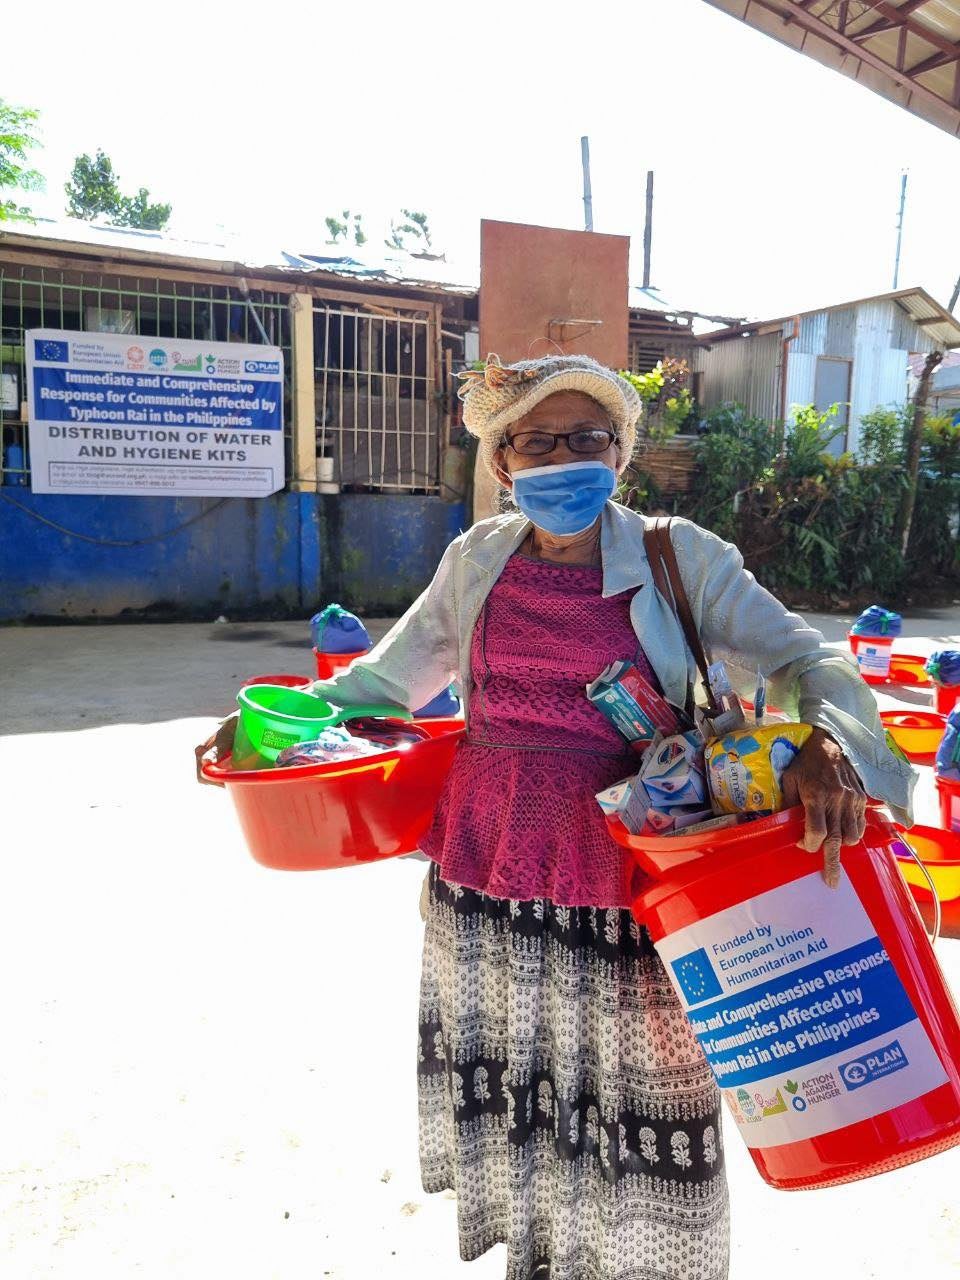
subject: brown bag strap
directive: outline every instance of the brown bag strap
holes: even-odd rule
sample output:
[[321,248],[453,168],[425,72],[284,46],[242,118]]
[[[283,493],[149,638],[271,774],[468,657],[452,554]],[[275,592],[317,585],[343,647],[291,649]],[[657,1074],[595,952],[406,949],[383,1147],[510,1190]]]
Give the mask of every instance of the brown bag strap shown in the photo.
[[704,684],[710,715],[718,715],[722,709],[716,705],[710,686],[707,670],[708,660],[696,626],[680,572],[670,533],[673,517],[655,517],[653,525],[644,531],[644,542],[656,589],[677,617]]

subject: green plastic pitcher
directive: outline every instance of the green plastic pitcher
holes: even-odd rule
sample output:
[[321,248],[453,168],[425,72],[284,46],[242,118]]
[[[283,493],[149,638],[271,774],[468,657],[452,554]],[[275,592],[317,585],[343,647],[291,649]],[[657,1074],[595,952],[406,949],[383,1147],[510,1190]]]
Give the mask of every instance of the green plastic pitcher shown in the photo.
[[315,695],[286,687],[270,685],[255,685],[242,688],[236,697],[240,711],[232,753],[233,768],[247,770],[274,766],[279,753],[291,746],[316,739],[324,729],[361,716],[389,717],[396,719],[412,719],[412,714],[407,710],[391,704],[367,704],[355,707],[336,706]]

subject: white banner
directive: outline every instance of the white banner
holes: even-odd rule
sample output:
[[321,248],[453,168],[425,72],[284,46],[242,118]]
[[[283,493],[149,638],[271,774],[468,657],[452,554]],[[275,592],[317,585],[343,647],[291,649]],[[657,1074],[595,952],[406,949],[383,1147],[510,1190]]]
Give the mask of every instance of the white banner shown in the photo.
[[38,493],[89,493],[115,495],[267,496],[284,486],[283,395],[283,355],[277,347],[115,334],[36,329],[26,332],[32,489]]

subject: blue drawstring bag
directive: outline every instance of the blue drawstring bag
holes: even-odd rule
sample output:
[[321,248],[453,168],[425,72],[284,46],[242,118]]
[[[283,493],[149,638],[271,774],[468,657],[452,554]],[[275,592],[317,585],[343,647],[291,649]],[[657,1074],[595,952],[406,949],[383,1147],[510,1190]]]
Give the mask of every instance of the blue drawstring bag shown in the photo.
[[935,651],[930,655],[925,664],[925,670],[936,684],[942,686],[953,686],[960,685],[960,650],[943,649]]
[[853,634],[874,637],[895,637],[901,635],[902,625],[902,618],[900,614],[886,609],[878,605],[873,605],[863,611],[855,621],[851,629]]
[[337,654],[367,652],[371,647],[370,638],[362,621],[337,603],[331,603],[311,618],[310,624],[313,647],[320,653]]
[[948,716],[946,728],[936,755],[934,770],[935,776],[953,781],[960,781],[960,707],[956,707]]
[[416,718],[446,717],[459,715],[460,710],[460,701],[453,691],[452,687],[448,686],[443,691],[414,713]]

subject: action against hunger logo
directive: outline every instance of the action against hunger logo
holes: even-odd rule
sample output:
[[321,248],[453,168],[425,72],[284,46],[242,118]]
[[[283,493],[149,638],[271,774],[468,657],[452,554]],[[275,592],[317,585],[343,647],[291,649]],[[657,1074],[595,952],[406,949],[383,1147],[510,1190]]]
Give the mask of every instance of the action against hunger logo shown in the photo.
[[688,1003],[693,1004],[722,995],[722,989],[704,948],[699,948],[671,962],[671,966],[677,981]]

